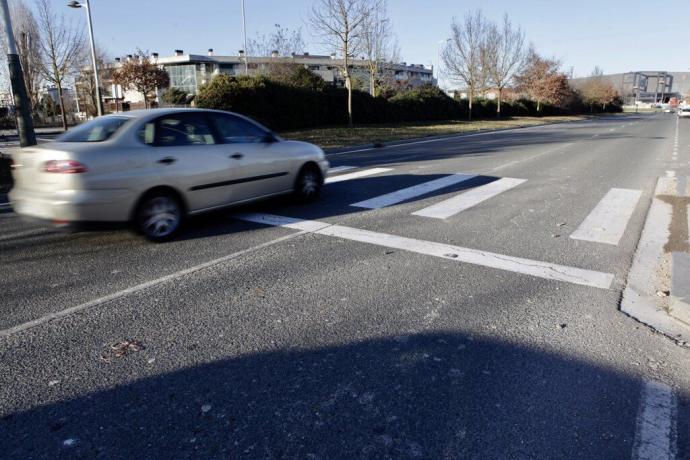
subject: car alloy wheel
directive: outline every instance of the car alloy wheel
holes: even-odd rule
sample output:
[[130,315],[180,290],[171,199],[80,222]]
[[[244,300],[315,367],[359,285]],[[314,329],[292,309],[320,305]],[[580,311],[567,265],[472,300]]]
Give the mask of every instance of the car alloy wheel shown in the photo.
[[297,182],[297,186],[296,189],[298,197],[303,201],[310,201],[316,198],[319,193],[322,184],[321,175],[314,167],[305,167],[301,172]]
[[138,217],[139,228],[146,237],[155,241],[164,240],[172,236],[180,226],[182,214],[178,201],[170,195],[156,195],[145,200],[141,205]]

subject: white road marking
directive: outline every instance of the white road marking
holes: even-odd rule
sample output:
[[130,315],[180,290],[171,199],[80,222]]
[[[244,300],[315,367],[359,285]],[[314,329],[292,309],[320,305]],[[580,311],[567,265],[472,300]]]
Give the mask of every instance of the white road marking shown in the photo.
[[675,177],[676,174],[675,171],[666,170],[666,177],[671,178]]
[[499,180],[477,187],[448,199],[420,210],[412,213],[413,215],[441,219],[445,219],[485,201],[526,181],[525,179],[502,178]]
[[357,203],[351,204],[351,206],[371,209],[376,209],[381,208],[402,202],[434,191],[443,188],[462,182],[469,180],[476,177],[476,175],[469,175],[458,173],[399,190],[363,201]]
[[326,184],[335,183],[339,182],[368,176],[382,173],[387,172],[392,170],[392,168],[374,168],[360,171],[326,178],[325,181]]
[[571,234],[569,238],[608,244],[617,245],[627,226],[628,221],[633,213],[641,195],[641,191],[635,190],[612,188],[604,197],[582,223],[575,232]]
[[639,408],[632,458],[636,460],[658,460],[675,458],[676,452],[676,423],[675,419],[676,411],[676,399],[670,387],[660,382],[650,381],[645,384]]
[[301,236],[309,231],[302,231],[284,236],[213,260],[152,280],[113,293],[70,308],[47,314],[34,320],[6,329],[0,331],[0,337],[6,337],[31,328],[93,308],[104,304],[158,285],[165,282],[172,281],[199,271],[237,258],[243,255]]
[[337,173],[353,169],[354,169],[358,168],[354,166],[339,166],[337,167],[329,168],[328,172],[329,174],[333,173]]
[[324,235],[437,257],[449,260],[487,267],[528,275],[545,279],[554,280],[603,289],[609,289],[614,278],[612,274],[503,255],[474,249],[375,232],[321,222],[263,214],[241,214],[235,216],[242,220],[269,225],[273,225],[306,231],[310,230],[314,234]]

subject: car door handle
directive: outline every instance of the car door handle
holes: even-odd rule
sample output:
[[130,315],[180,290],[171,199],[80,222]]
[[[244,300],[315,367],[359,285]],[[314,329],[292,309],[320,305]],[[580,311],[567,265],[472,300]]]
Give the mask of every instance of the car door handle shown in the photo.
[[172,157],[166,157],[159,160],[158,159],[158,163],[169,165],[177,161],[177,159]]
[[230,155],[230,158],[235,159],[239,159],[243,158],[244,155],[240,153],[235,153]]

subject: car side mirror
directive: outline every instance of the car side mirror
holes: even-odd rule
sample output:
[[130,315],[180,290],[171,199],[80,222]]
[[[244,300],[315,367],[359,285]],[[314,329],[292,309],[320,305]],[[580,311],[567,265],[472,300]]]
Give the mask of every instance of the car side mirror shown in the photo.
[[278,142],[278,139],[273,132],[267,132],[263,138],[263,142],[268,144]]

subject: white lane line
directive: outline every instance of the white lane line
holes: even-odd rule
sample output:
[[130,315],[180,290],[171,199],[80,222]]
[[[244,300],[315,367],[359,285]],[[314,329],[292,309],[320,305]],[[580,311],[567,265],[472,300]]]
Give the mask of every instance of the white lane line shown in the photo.
[[675,458],[676,452],[676,426],[675,422],[676,410],[676,399],[670,387],[660,382],[651,381],[646,383],[644,387],[637,418],[636,430],[632,456],[633,460],[658,460]]
[[104,304],[158,285],[162,283],[175,280],[198,271],[212,267],[217,265],[240,257],[244,255],[300,236],[309,232],[307,231],[300,231],[227,255],[183,270],[178,271],[162,277],[139,284],[131,287],[87,302],[79,305],[55,312],[47,314],[34,320],[6,329],[0,331],[0,337],[6,337],[28,329],[96,307]]
[[354,166],[339,166],[337,167],[329,168],[328,172],[329,174],[342,172],[345,171],[350,170],[358,168]]
[[368,176],[382,173],[387,172],[392,170],[392,168],[371,168],[373,169],[364,170],[352,173],[345,174],[326,178],[325,183],[329,184]]
[[376,232],[315,221],[310,221],[265,214],[243,214],[235,216],[242,220],[269,225],[274,225],[306,231],[310,228],[313,234],[324,235],[437,257],[449,260],[487,267],[528,275],[545,279],[554,280],[603,289],[609,289],[614,278],[612,274],[503,255],[479,250]]
[[475,178],[477,176],[458,173],[399,190],[363,201],[357,203],[351,204],[351,206],[371,209],[376,209],[381,208],[402,202],[410,199],[419,196],[462,182]]
[[625,230],[628,222],[634,211],[642,192],[638,190],[612,188],[604,197],[582,223],[575,232],[571,233],[570,238],[580,240],[617,245]]
[[525,179],[501,178],[499,180],[477,187],[448,199],[420,210],[412,213],[413,215],[441,219],[445,219],[465,210],[477,205],[501,193],[517,186],[526,181]]

